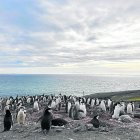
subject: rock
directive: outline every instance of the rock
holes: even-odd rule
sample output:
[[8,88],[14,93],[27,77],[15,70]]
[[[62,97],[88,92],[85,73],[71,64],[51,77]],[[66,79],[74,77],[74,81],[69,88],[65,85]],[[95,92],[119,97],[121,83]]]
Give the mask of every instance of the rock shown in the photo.
[[100,130],[98,131],[103,132],[109,132],[108,128],[106,127],[100,127]]
[[62,129],[56,129],[56,132],[62,132],[64,130]]
[[140,113],[140,108],[136,108],[135,111]]
[[73,132],[78,132],[81,131],[79,132],[86,131],[87,130],[86,125],[81,125],[79,126],[75,128],[74,128]]
[[34,112],[32,108],[31,108],[27,110],[27,113],[32,114]]
[[87,125],[86,123],[87,130],[89,130],[93,128],[93,125],[89,123]]
[[134,113],[134,118],[140,118],[140,113]]
[[132,122],[132,118],[128,115],[124,115],[120,116],[118,120],[123,122],[128,123]]
[[103,127],[110,127],[110,125],[108,121],[106,120],[102,121],[104,120],[100,120],[100,126]]

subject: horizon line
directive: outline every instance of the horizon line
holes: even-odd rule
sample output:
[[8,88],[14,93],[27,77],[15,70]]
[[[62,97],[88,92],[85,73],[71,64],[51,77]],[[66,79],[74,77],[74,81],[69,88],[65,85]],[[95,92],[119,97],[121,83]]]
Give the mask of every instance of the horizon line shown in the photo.
[[131,76],[137,77],[135,76],[140,76],[140,75],[136,75],[126,74],[91,74],[77,73],[0,73],[0,75],[81,75],[85,76],[83,75],[88,76],[116,76],[121,77],[119,76],[124,77],[133,77]]

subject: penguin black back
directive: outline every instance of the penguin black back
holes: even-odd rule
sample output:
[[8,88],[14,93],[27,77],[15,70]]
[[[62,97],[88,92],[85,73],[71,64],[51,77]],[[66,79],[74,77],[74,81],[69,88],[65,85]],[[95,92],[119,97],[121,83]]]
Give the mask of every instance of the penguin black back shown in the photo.
[[10,110],[6,110],[6,113],[4,117],[4,131],[9,131],[12,125],[13,125],[12,116],[10,112]]
[[62,126],[67,124],[69,123],[65,120],[61,118],[57,118],[52,120],[52,125],[57,126]]
[[50,108],[46,108],[48,109],[45,109],[43,116],[42,115],[41,126],[42,130],[45,131],[43,130],[49,131],[51,127],[53,117],[51,112],[49,112]]
[[94,117],[91,121],[91,122],[95,128],[99,128],[100,124],[99,120],[97,119],[98,115],[94,116]]

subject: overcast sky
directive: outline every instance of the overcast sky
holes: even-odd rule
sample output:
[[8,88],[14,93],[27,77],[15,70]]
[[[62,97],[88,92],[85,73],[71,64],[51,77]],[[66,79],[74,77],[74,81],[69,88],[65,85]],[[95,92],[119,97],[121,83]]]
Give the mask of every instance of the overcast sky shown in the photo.
[[127,75],[140,75],[140,0],[1,0],[0,9],[0,73],[46,73],[65,74],[69,73],[88,74]]

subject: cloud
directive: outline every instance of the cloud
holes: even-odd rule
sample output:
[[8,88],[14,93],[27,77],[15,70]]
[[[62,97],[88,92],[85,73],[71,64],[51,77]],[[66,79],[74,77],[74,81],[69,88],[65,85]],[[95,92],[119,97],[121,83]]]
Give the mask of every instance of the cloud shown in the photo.
[[[6,20],[0,24],[0,67],[13,68],[19,67],[24,68],[41,67],[54,68],[54,69],[62,67],[63,71],[67,73],[64,69],[69,68],[68,72],[72,72],[81,73],[86,73],[86,70],[82,69],[91,66],[90,70],[87,69],[87,73],[91,73],[94,68],[94,72],[103,70],[104,68],[107,73],[112,73],[112,64],[118,67],[118,71],[120,74],[119,68],[127,70],[119,64],[126,64],[131,67],[133,62],[138,64],[140,61],[140,43],[139,39],[140,31],[140,19],[139,17],[140,11],[139,7],[140,3],[138,0],[120,0],[116,1],[108,0],[101,1],[101,0],[88,1],[84,0],[53,0],[49,1],[43,0],[38,0],[33,4],[26,1],[26,5],[21,7],[21,9],[14,6],[15,10],[10,10],[11,14],[15,15],[19,22],[12,22],[8,23]],[[22,11],[26,13],[28,18],[25,18],[25,24],[19,24],[23,21],[21,19],[23,14]],[[19,7],[24,3],[20,2]],[[13,14],[19,12],[19,15]]]

